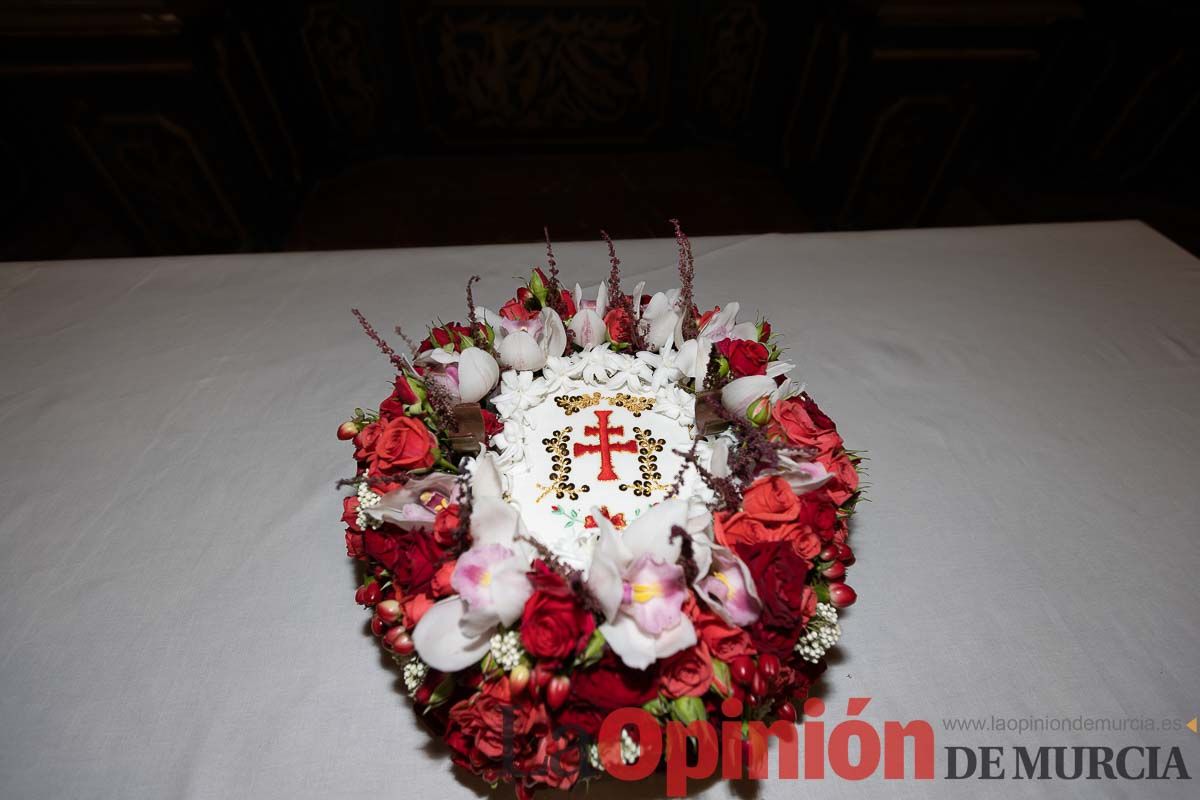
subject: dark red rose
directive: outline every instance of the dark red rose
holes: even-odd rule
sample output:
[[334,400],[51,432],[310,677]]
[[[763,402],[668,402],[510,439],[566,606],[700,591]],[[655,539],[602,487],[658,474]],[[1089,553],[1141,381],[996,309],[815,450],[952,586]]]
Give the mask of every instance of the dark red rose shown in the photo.
[[521,626],[522,641],[527,651],[536,657],[561,661],[585,648],[595,628],[595,621],[591,613],[579,606],[576,598],[562,578],[548,570],[540,561],[529,574],[535,590],[525,604]]
[[788,542],[769,542],[754,545],[742,544],[735,549],[746,564],[751,574],[763,605],[761,617],[749,628],[751,639],[759,650],[785,658],[790,654],[799,636],[816,610],[816,595],[806,581],[811,562],[801,557]]
[[635,670],[628,667],[609,650],[596,665],[572,676],[572,697],[606,711],[626,707],[638,707],[654,698],[658,692],[658,664],[652,665],[645,670]]
[[504,424],[496,414],[486,409],[481,409],[481,413],[484,423],[484,429],[485,435],[488,439],[500,433],[504,430]]
[[364,545],[364,551],[368,558],[380,564],[390,571],[399,557],[400,551],[399,536],[393,532],[369,529],[363,533]]
[[769,358],[769,352],[765,346],[759,342],[747,340],[724,339],[716,343],[717,350],[728,362],[733,376],[738,377],[764,375]]
[[594,737],[597,735],[606,715],[605,711],[585,701],[579,700],[571,700],[557,713],[557,722],[564,726],[572,726],[581,730]]
[[706,647],[701,644],[682,651],[667,659],[660,665],[660,686],[662,695],[672,699],[685,696],[701,697],[709,689],[713,676],[712,662]]
[[444,552],[436,543],[431,536],[423,532],[413,531],[397,538],[397,559],[389,568],[392,572],[396,583],[405,594],[416,593],[432,593],[432,583],[445,558]]
[[537,749],[535,733],[546,727],[546,716],[542,707],[533,705],[527,698],[512,698],[506,688],[507,678],[481,684],[479,693],[455,704],[449,711],[445,740],[453,753],[452,759],[458,764],[486,777],[487,771],[501,769],[505,753],[505,711],[511,720],[512,750],[514,756],[529,758]]
[[842,440],[832,420],[822,412],[814,401],[807,394],[782,400],[775,404],[772,410],[773,420],[769,428],[769,434],[776,438],[783,438],[792,444],[801,447],[808,447],[816,449],[819,455],[829,454],[842,446]]
[[563,311],[560,315],[564,320],[568,320],[576,314],[577,310],[572,293],[565,289],[561,289],[560,294],[563,307]]
[[427,469],[433,466],[436,458],[436,439],[423,423],[411,417],[400,416],[370,424],[359,433],[355,440],[357,447],[356,458],[367,461],[372,472],[391,473],[398,470]]
[[608,310],[603,318],[610,339],[615,343],[627,343],[631,341],[633,320],[626,308],[616,307]]
[[769,321],[763,320],[760,326],[759,335],[759,342],[767,342],[770,338],[772,331]]

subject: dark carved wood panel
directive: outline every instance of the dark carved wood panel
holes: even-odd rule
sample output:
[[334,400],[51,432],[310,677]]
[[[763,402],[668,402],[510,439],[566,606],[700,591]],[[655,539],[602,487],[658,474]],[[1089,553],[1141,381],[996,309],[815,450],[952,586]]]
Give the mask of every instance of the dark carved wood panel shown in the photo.
[[500,140],[636,141],[649,139],[664,121],[669,83],[671,9],[665,2],[638,3],[549,3],[516,7],[493,3],[432,3],[408,13],[407,23],[425,124],[431,134],[442,141],[494,143]]

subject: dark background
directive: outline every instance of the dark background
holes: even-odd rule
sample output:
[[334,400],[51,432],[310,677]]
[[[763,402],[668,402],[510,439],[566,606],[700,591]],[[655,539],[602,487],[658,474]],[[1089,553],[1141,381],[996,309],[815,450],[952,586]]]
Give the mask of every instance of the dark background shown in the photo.
[[545,222],[556,239],[594,238],[602,226],[617,238],[670,234],[667,217],[680,216],[691,234],[830,230],[1140,217],[1193,251],[1200,250],[1196,144],[1200,139],[1200,3],[1051,1],[789,2],[646,0],[497,3],[485,0],[190,2],[54,0],[0,3],[0,259],[25,259],[478,243],[537,239]]

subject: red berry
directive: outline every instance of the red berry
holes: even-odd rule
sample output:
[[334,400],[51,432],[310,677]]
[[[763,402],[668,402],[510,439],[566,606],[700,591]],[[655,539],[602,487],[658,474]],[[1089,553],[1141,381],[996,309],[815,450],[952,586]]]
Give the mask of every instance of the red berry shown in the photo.
[[827,567],[821,571],[822,576],[828,579],[835,580],[839,580],[845,576],[846,569],[844,563],[839,561],[834,561]]
[[837,608],[844,608],[853,604],[857,598],[856,592],[847,584],[839,582],[829,583],[830,602]]
[[428,684],[424,684],[419,687],[414,694],[414,701],[419,704],[423,705],[428,704],[432,697],[433,689]]
[[853,552],[849,545],[843,543],[838,545],[838,559],[847,565],[851,565],[855,563],[855,557]]
[[365,587],[361,586],[357,588],[355,595],[355,603],[362,605],[367,605],[366,600]]
[[553,709],[557,710],[565,703],[570,691],[570,681],[568,677],[564,675],[556,675],[550,681],[546,689],[546,700],[548,705]]
[[385,623],[381,620],[379,616],[376,615],[371,618],[370,626],[371,630],[376,637],[381,636],[386,629]]
[[350,421],[346,421],[340,425],[337,431],[337,438],[340,440],[349,440],[354,438],[359,432],[359,428],[356,422]]
[[518,695],[524,692],[530,681],[531,675],[530,669],[524,664],[519,664],[509,672],[509,684],[510,692],[514,695]]
[[381,591],[378,583],[373,581],[364,587],[364,605],[374,605],[379,602],[381,595]]
[[758,671],[768,683],[778,676],[781,668],[781,663],[778,657],[770,654],[766,654],[759,657]]
[[833,561],[837,559],[839,551],[838,546],[834,544],[830,544],[823,548],[818,555],[818,560],[823,561]]
[[399,602],[394,599],[387,599],[379,602],[376,607],[376,612],[379,618],[386,624],[393,624],[401,617],[401,607]]
[[389,630],[383,638],[383,642],[386,647],[399,655],[404,656],[411,654],[415,649],[410,634],[403,628],[397,627]]
[[[750,685],[751,694],[760,698],[767,693],[768,687],[767,682],[764,677],[760,672],[756,672],[753,676]],[[752,705],[758,705],[758,701],[754,700]]]
[[797,719],[797,712],[792,702],[784,701],[777,706],[775,710],[778,718],[785,721],[794,723]]
[[730,673],[733,680],[740,684],[749,686],[755,674],[755,668],[753,660],[749,656],[743,655],[735,658],[730,665]]

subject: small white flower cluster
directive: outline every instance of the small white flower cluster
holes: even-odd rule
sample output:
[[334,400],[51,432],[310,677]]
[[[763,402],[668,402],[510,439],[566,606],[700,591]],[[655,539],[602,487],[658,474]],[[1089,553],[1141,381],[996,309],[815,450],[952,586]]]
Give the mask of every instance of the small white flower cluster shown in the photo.
[[[640,757],[641,753],[640,746],[634,741],[627,729],[621,729],[621,753],[622,761],[626,764],[635,764]],[[588,750],[589,761],[593,768],[604,772],[603,763],[600,756],[598,744],[591,744]]]
[[404,664],[403,669],[403,679],[406,689],[412,697],[423,683],[428,674],[429,670],[429,666],[418,658],[413,657]]
[[815,615],[810,621],[806,632],[800,639],[794,650],[805,660],[814,664],[819,662],[824,656],[840,639],[841,632],[835,607],[827,603],[818,603]]
[[506,672],[510,671],[520,663],[525,652],[522,647],[519,631],[511,630],[503,633],[496,633],[490,640],[491,655],[498,665]]
[[356,523],[359,528],[377,528],[383,523],[363,513],[363,509],[377,506],[381,500],[381,495],[373,491],[365,480],[358,484],[357,491],[357,498],[359,502],[359,508],[356,518]]

